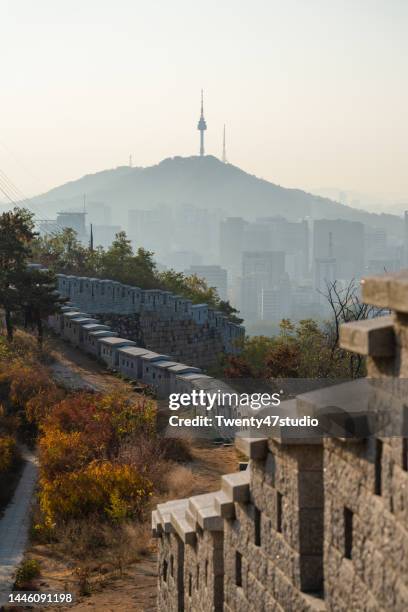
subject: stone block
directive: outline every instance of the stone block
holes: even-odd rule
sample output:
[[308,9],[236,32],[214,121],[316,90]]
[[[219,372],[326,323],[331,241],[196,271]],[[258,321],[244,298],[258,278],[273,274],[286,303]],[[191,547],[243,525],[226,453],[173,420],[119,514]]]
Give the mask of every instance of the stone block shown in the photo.
[[268,439],[266,438],[245,437],[244,435],[237,434],[235,438],[235,445],[238,451],[239,451],[250,459],[263,459],[266,457],[268,450]]
[[222,489],[231,500],[235,502],[245,502],[249,501],[249,487],[250,477],[249,470],[230,474],[222,476]]
[[214,506],[210,507],[211,506],[200,509],[197,516],[198,520],[198,523],[202,529],[210,531],[223,531],[224,522],[222,517],[216,510]]
[[196,540],[196,531],[189,523],[185,517],[185,513],[178,511],[171,511],[171,523],[175,531],[179,536],[182,541],[186,544],[194,544]]
[[220,490],[215,494],[214,503],[216,511],[224,518],[230,519],[235,517],[235,506],[229,495],[227,495],[224,491]]
[[362,280],[362,297],[364,302],[381,308],[384,308],[404,313],[408,313],[408,270],[402,270],[400,272],[373,277],[369,277]]
[[396,346],[395,341],[394,325],[392,316],[384,316],[368,320],[349,322],[340,326],[340,346],[344,349],[366,356],[377,357],[390,357],[394,355]]

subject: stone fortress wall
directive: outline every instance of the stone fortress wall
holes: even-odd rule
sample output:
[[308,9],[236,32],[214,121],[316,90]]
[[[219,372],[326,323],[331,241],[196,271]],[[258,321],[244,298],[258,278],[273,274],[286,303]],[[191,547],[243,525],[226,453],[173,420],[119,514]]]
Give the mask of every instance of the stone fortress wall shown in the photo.
[[[236,447],[250,459],[247,470],[223,476],[219,491],[158,505],[152,516],[152,531],[158,542],[158,611],[289,612],[323,611],[338,612],[402,612],[408,609],[408,397],[405,378],[408,373],[408,272],[365,279],[362,286],[364,302],[392,311],[391,316],[345,324],[340,331],[342,348],[367,356],[368,378],[301,395],[288,402],[288,409],[299,415],[319,415],[321,407],[344,401],[348,426],[356,433],[351,437],[341,434],[323,437],[311,434],[303,439],[295,438],[285,429],[274,429],[269,437],[257,438],[242,433],[236,436]],[[392,417],[392,431],[377,427],[385,417]],[[361,424],[369,425],[371,436]]]
[[[131,310],[135,302],[139,301],[143,304],[146,298],[140,295],[140,290],[133,287],[125,288],[120,284],[120,292],[108,289],[106,294],[120,297],[118,304],[112,297],[101,304],[94,297],[97,292],[105,294],[97,283],[92,287],[89,281],[94,279],[75,279],[67,282],[65,275],[59,275],[59,293],[65,297],[72,296],[58,313],[48,318],[48,324],[58,335],[78,348],[104,362],[107,367],[120,373],[128,379],[142,382],[153,388],[159,399],[168,399],[171,393],[190,393],[194,391],[204,391],[208,393],[235,393],[233,389],[226,383],[202,372],[199,367],[179,362],[172,351],[170,355],[152,350],[137,338],[133,340],[126,337],[120,337],[117,331],[103,320],[105,310],[112,311],[107,317],[123,316],[126,320],[132,315]],[[244,335],[244,327],[225,322],[225,317],[203,305],[202,312],[206,312],[207,322],[199,323],[204,317],[198,316],[198,323],[193,321],[194,325],[212,328],[207,321],[215,321],[215,328],[228,330],[222,337],[227,338],[226,343],[221,346],[221,337],[214,334],[219,345],[212,344],[210,348],[214,352],[214,346],[219,346],[220,350],[239,351],[231,337],[240,338]],[[245,412],[246,408],[233,403],[225,407],[223,398],[214,401],[213,414],[233,414]],[[183,308],[181,313],[170,306],[170,328],[180,325],[187,325],[191,322],[186,314],[187,308]],[[227,438],[231,437],[230,429],[215,425],[211,435]],[[208,347],[197,342],[194,346],[198,354],[207,351]],[[92,312],[99,311],[103,314],[91,314],[80,309],[78,302],[83,306],[91,306]],[[29,267],[42,269],[41,264],[30,264]],[[127,289],[136,291],[134,295],[124,293]],[[143,305],[136,314],[144,314]],[[124,315],[117,315],[123,309],[128,312]],[[84,280],[83,291],[78,280]],[[110,281],[99,281],[106,284],[109,288]],[[201,408],[198,412],[205,413],[205,408]],[[83,297],[86,288],[89,292]],[[153,312],[155,317],[159,316],[157,312]],[[139,300],[135,297],[139,291]],[[123,306],[123,301],[127,301],[127,305]],[[173,340],[177,344],[177,337]]]
[[191,300],[160,290],[145,290],[113,281],[58,274],[58,290],[61,295],[67,298],[80,309],[91,314],[97,314],[100,321],[108,325],[121,336],[135,341],[138,345],[160,353],[169,354],[178,361],[189,363],[198,367],[205,368],[213,364],[221,352],[232,353],[237,352],[237,342],[243,338],[245,333],[244,327],[230,322],[224,314],[211,308],[206,304],[193,304]]

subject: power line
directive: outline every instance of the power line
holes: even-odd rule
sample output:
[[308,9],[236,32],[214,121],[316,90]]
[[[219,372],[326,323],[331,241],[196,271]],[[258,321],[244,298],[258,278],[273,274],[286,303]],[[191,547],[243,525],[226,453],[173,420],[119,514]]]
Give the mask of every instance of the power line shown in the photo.
[[[16,206],[24,205],[31,210],[38,217],[39,213],[35,209],[38,205],[33,204],[30,199],[21,191],[5,173],[0,168],[0,190],[11,203]],[[64,230],[63,226],[60,226],[57,222],[46,217],[42,216],[42,220],[51,222],[55,224],[57,231]],[[56,233],[54,232],[50,231],[51,236]]]

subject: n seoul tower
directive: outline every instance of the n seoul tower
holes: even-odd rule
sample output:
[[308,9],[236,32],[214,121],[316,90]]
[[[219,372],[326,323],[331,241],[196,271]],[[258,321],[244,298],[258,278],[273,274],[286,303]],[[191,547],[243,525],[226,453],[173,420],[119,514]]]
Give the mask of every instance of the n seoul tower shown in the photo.
[[206,122],[204,118],[203,105],[203,90],[201,90],[201,113],[197,128],[200,132],[200,156],[204,156],[205,152],[204,151],[204,132],[207,128]]

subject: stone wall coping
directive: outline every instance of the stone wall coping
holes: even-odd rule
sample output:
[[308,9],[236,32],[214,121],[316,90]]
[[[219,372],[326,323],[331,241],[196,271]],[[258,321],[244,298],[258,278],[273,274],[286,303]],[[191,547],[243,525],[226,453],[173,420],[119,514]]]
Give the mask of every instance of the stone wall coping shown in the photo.
[[203,529],[210,531],[222,531],[224,526],[223,524],[223,520],[220,513],[215,509],[215,500],[216,492],[195,496],[189,498],[188,510],[193,522],[197,523]]
[[101,339],[100,342],[108,346],[117,347],[131,346],[135,346],[136,344],[134,341],[128,340],[124,338],[118,337],[107,337]]
[[199,509],[197,516],[197,521],[201,528],[208,531],[223,531],[224,527],[224,523],[223,518],[217,511],[214,504],[215,499],[213,499],[213,504]]
[[[311,427],[307,428],[304,427],[300,430],[295,427],[282,425],[278,424],[270,427],[262,432],[263,434],[267,433],[267,438],[272,440],[281,445],[313,445],[322,443],[321,437],[318,434],[315,429]],[[280,406],[275,409],[274,413],[283,418],[299,418],[304,415],[299,410],[296,398],[281,401]],[[267,416],[271,414],[270,407],[259,412],[259,416]],[[244,438],[249,436],[248,432],[241,432]],[[261,431],[257,434],[260,435]],[[243,447],[245,448],[245,443]]]
[[188,499],[188,508],[192,515],[196,517],[197,514],[200,509],[209,506],[213,506],[214,502],[215,493],[207,493],[193,496]]
[[[297,405],[299,414],[319,418],[320,423],[319,434],[319,442],[322,443],[322,436],[326,435],[354,443],[360,439],[365,438],[376,430],[371,431],[372,424],[375,428],[376,410],[376,405],[371,405],[370,398],[374,390],[369,378],[361,378],[302,394],[297,397]],[[304,443],[303,438],[298,441]],[[349,435],[343,435],[347,431]]]
[[82,312],[77,309],[76,310],[72,310],[68,312],[64,312],[63,315],[64,318],[71,319],[76,318],[87,317],[91,316],[88,313]]
[[161,354],[156,353],[152,351],[146,353],[141,356],[141,359],[145,361],[152,362],[161,360],[165,360],[167,361],[171,360],[171,357],[167,355]]
[[229,474],[223,475],[221,481],[222,491],[234,502],[247,502],[249,498],[250,472],[248,468],[247,470]]
[[118,349],[118,353],[123,354],[125,354],[131,356],[140,356],[152,352],[148,350],[148,349],[140,347],[134,346],[129,346]]
[[360,321],[355,321],[343,324],[340,328],[340,344],[341,348],[366,356],[379,357],[390,357],[394,355],[395,351],[395,338],[393,317],[388,315]]
[[182,510],[187,508],[188,500],[186,499],[182,499],[180,500],[174,500],[164,503],[157,505],[157,525],[159,525],[164,532],[168,533],[172,532],[173,528],[171,520],[171,513],[176,509]]
[[154,367],[160,368],[163,369],[170,369],[178,363],[174,361],[164,360],[160,360],[156,362],[153,362]]
[[89,335],[98,338],[116,337],[118,336],[117,332],[113,332],[108,330],[99,330],[90,332]]
[[214,504],[215,508],[218,514],[224,518],[235,518],[235,507],[234,503],[229,495],[223,490],[220,490],[215,493]]
[[172,371],[177,372],[184,372],[188,371],[188,373],[201,373],[201,369],[197,367],[193,366],[189,366],[185,364],[180,363],[176,362],[173,366],[169,367]]
[[182,374],[178,374],[176,378],[181,380],[185,380],[206,379],[210,379],[211,377],[207,375],[199,373],[193,372],[189,372]]
[[396,273],[388,273],[383,275],[364,278],[361,282],[362,290],[362,297],[364,302],[381,308],[384,308],[404,313],[408,313],[408,270],[404,270]]
[[171,519],[172,525],[182,541],[186,544],[194,544],[196,540],[196,530],[190,525],[185,516],[185,512],[177,512],[173,511],[171,514]]
[[268,440],[266,437],[262,438],[249,437],[245,437],[245,435],[237,434],[235,438],[235,446],[237,449],[239,451],[250,459],[263,459],[267,456],[268,450]]
[[305,408],[311,409],[307,414],[316,414],[319,410],[327,407],[334,406],[349,413],[362,413],[366,414],[368,411],[368,403],[370,388],[370,383],[366,378],[362,378],[344,382],[301,394],[296,397],[296,404],[299,414],[305,414]]
[[110,329],[109,326],[99,323],[89,323],[82,326],[85,331],[91,331],[104,330],[108,330]]

